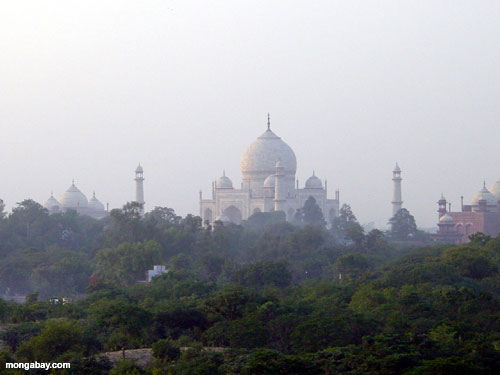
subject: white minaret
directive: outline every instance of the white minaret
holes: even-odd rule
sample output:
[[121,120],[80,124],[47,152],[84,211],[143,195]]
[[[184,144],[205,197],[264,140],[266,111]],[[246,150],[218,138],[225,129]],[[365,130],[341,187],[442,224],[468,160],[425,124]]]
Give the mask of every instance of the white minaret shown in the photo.
[[275,181],[275,188],[274,211],[281,211],[285,212],[286,206],[286,192],[285,177],[284,168],[279,160],[278,160],[275,167],[276,168]]
[[392,212],[392,216],[394,216],[402,207],[403,202],[402,199],[401,180],[402,182],[401,174],[401,170],[397,163],[393,171],[393,194],[392,205],[393,209]]
[[142,212],[144,212],[144,204],[145,206],[144,198],[144,194],[143,183],[144,179],[143,174],[143,169],[140,164],[139,164],[135,171],[136,190],[135,201],[138,203],[142,204]]

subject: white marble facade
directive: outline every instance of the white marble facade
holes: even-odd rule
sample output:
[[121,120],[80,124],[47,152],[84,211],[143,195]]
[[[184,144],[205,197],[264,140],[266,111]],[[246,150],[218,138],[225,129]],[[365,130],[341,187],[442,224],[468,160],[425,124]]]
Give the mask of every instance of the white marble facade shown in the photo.
[[268,118],[268,128],[264,133],[248,146],[241,158],[242,183],[240,189],[235,189],[232,182],[224,173],[221,177],[212,183],[212,193],[210,199],[204,199],[200,191],[200,215],[205,223],[212,223],[217,220],[239,224],[254,213],[259,212],[283,211],[286,215],[287,220],[292,220],[298,208],[302,208],[305,202],[310,196],[314,197],[328,223],[339,214],[339,195],[337,190],[335,194],[335,199],[327,199],[327,182],[323,183],[314,173],[306,182],[304,188],[299,188],[295,178],[297,165],[296,157],[292,149],[270,129],[270,123]]

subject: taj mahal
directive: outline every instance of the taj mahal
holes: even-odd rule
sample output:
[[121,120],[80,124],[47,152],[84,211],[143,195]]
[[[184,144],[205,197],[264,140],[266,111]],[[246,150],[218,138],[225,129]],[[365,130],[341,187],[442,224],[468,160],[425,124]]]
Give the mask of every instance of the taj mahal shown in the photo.
[[200,215],[204,222],[211,225],[216,221],[239,224],[255,213],[262,212],[283,211],[288,221],[292,220],[297,210],[303,207],[306,200],[312,196],[322,211],[325,218],[328,223],[339,214],[339,191],[335,191],[335,199],[329,199],[327,195],[327,181],[323,182],[313,173],[307,180],[303,188],[299,188],[299,183],[296,179],[297,161],[295,154],[291,147],[271,130],[270,119],[268,114],[267,130],[247,147],[241,158],[241,166],[242,178],[241,189],[234,188],[232,181],[225,173],[215,181],[212,182],[212,193],[210,199],[204,199],[200,190]]

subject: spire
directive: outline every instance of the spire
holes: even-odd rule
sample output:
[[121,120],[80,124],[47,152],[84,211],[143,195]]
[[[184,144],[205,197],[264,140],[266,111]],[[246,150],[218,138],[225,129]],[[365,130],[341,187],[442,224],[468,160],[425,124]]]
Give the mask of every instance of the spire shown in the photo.
[[72,180],[72,185],[76,184],[74,182],[74,177]]
[[93,191],[93,198],[95,198],[95,191]]
[[313,172],[312,176],[315,176],[315,170],[313,170]]
[[225,177],[225,170],[223,170],[223,177]]
[[267,125],[269,131],[270,129],[270,115],[268,111],[267,120]]

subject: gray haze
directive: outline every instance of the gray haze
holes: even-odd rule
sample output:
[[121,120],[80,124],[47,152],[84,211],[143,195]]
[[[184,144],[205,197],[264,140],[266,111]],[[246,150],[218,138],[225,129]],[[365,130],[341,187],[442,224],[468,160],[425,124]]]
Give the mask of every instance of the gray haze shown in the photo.
[[10,208],[25,197],[45,202],[52,189],[58,198],[72,181],[89,197],[94,189],[99,200],[115,208],[134,198],[133,172],[139,160],[145,169],[145,196],[148,210],[158,205],[172,207],[180,214],[199,213],[198,191],[210,192],[211,181],[225,170],[237,187],[241,183],[239,160],[246,146],[265,130],[267,111],[271,113],[272,129],[294,149],[298,162],[298,175],[301,185],[312,172],[329,182],[330,196],[339,188],[341,203],[350,203],[361,222],[373,221],[383,227],[391,213],[392,168],[397,160],[403,171],[403,205],[414,214],[420,226],[434,226],[438,199],[443,192],[457,210],[462,193],[468,202],[486,179],[488,187],[500,178],[499,156],[500,120],[500,1],[187,1],[2,1],[0,7],[0,165],[2,173],[0,195]]

